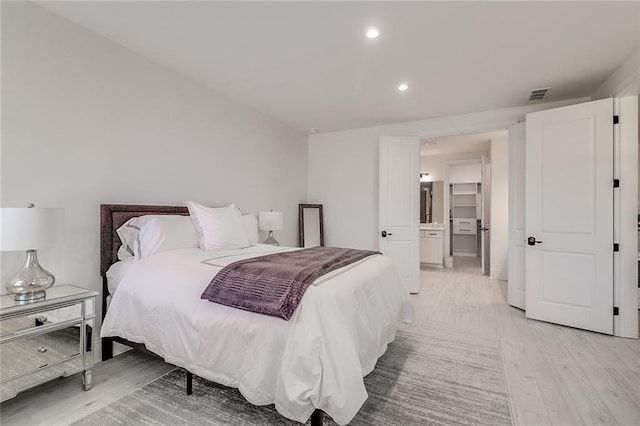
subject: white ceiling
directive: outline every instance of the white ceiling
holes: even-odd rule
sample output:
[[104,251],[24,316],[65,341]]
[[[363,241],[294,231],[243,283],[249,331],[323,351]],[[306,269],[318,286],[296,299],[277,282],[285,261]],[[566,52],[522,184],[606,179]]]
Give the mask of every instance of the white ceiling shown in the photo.
[[[317,127],[321,132],[415,120],[527,104],[530,89],[553,86],[547,101],[589,96],[640,44],[640,2],[565,2],[559,3],[487,2],[372,2],[208,2],[92,1],[88,2],[39,2],[42,6],[234,99],[305,132]],[[379,27],[382,35],[373,41],[364,37],[365,29],[371,25]],[[396,89],[400,82],[408,82],[409,91],[402,93]]]

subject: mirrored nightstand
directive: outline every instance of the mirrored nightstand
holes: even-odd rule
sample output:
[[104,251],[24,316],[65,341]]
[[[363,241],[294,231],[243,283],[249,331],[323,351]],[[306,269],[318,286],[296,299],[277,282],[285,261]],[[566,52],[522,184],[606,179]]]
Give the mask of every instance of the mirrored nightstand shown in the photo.
[[58,377],[63,377],[82,372],[84,389],[89,390],[92,386],[92,369],[94,364],[93,347],[93,335],[95,316],[95,300],[97,292],[70,285],[57,285],[47,290],[45,299],[26,304],[18,304],[11,295],[0,296],[0,402],[15,397],[17,393]]

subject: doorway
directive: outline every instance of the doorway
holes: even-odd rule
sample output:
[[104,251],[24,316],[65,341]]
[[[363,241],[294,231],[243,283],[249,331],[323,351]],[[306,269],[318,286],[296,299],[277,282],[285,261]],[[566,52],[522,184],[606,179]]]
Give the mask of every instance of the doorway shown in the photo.
[[[491,240],[490,231],[492,199],[491,192],[491,155],[496,146],[506,147],[507,141],[506,130],[479,133],[447,136],[420,140],[420,188],[421,200],[425,201],[420,213],[421,257],[421,269],[429,269],[447,267],[477,275],[490,275]],[[501,210],[499,215],[506,218],[508,214],[508,207],[506,203],[495,207]],[[433,261],[436,248],[442,250],[442,257]],[[442,238],[438,243],[432,240],[438,237]],[[503,251],[506,252],[506,243]]]
[[[534,266],[525,268],[526,317],[598,331],[600,323],[613,323],[613,335],[638,338],[638,313],[636,231],[638,168],[638,97],[630,96],[589,102],[529,113],[526,117],[526,165],[517,169],[525,176],[525,206],[526,262],[515,262],[521,266],[529,263]],[[417,293],[422,285],[414,278],[420,274],[419,237],[425,234],[419,228],[419,184],[421,139],[417,136],[382,136],[380,140],[380,210],[379,225],[382,238],[396,234],[387,232],[387,212],[393,212],[409,232],[402,235],[404,242],[394,236],[391,243],[401,242],[408,248],[393,259],[406,270]],[[492,187],[490,193],[491,201],[490,270],[491,278],[506,279],[508,243],[509,183],[509,166],[516,167],[518,162],[509,161],[511,132],[502,131],[491,143],[490,163]],[[593,318],[570,313],[581,309],[606,312],[597,327],[586,324]],[[407,148],[406,161],[389,161],[395,158],[390,149],[394,140]],[[444,258],[451,250],[450,234],[453,226],[445,220],[443,227]],[[588,266],[591,261],[611,264],[612,257],[614,268],[605,274],[597,262],[595,271]],[[612,282],[612,291],[607,288],[606,297],[590,297],[587,293],[606,293],[600,289]],[[509,274],[508,294],[522,273]],[[610,213],[613,206],[613,220],[590,220]],[[571,251],[555,247],[564,243],[573,243]],[[388,254],[383,239],[379,239],[381,252]],[[589,292],[581,291],[583,284],[590,286]],[[593,256],[585,250],[598,251]],[[518,257],[512,252],[508,258]],[[604,332],[611,333],[609,325]],[[443,204],[450,206],[448,198]]]

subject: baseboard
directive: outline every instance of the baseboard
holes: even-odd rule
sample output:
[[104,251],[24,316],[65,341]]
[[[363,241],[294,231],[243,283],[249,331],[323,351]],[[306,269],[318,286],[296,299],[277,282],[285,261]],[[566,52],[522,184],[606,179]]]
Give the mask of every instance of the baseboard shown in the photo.
[[490,268],[490,278],[498,280],[507,281],[508,278],[507,271],[502,269],[498,269]]
[[477,253],[473,252],[453,252],[453,256],[470,257],[478,257]]

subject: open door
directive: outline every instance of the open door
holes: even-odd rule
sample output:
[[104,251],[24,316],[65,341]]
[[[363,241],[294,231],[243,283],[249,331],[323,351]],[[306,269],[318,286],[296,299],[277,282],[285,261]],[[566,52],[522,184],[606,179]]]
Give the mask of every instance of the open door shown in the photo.
[[526,317],[609,334],[613,332],[613,99],[596,101],[528,114],[526,120],[526,261]]
[[481,168],[481,174],[480,215],[481,219],[480,230],[481,263],[483,275],[490,275],[490,229],[489,220],[490,216],[488,206],[490,205],[488,196],[490,192],[490,179],[488,171],[488,163],[486,157],[482,155]]
[[415,293],[420,291],[419,246],[419,149],[420,141],[418,137],[385,136],[380,138],[379,171],[379,250],[393,259],[397,265],[408,292]]
[[508,273],[508,291],[507,298],[509,305],[525,310],[525,255],[526,251],[525,220],[525,171],[526,167],[525,160],[525,129],[526,125],[524,121],[508,128],[509,173],[509,212]]

